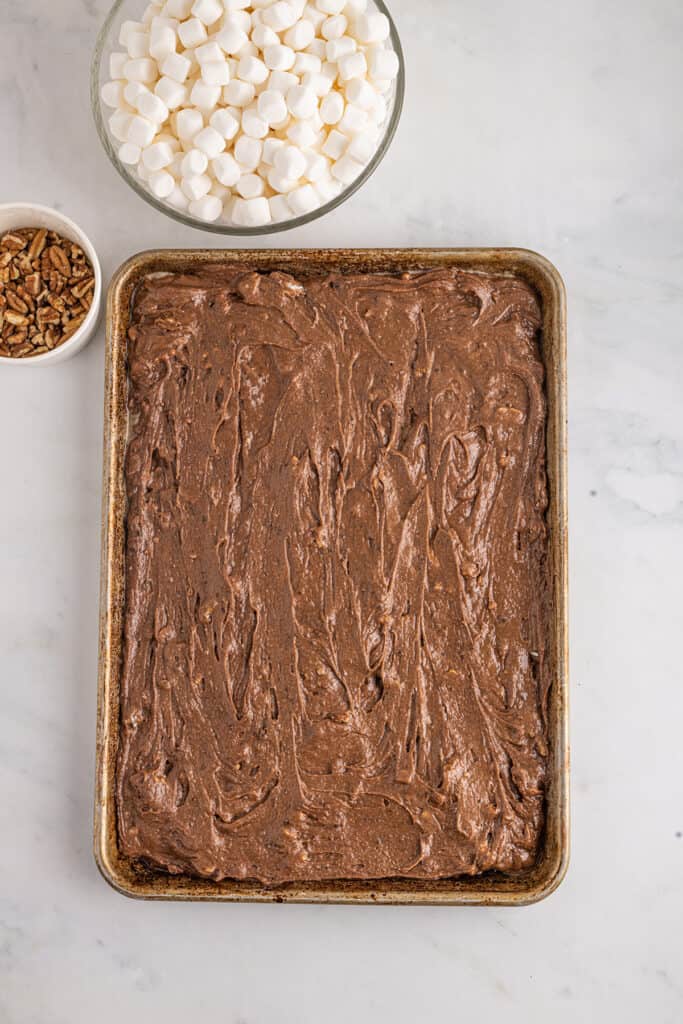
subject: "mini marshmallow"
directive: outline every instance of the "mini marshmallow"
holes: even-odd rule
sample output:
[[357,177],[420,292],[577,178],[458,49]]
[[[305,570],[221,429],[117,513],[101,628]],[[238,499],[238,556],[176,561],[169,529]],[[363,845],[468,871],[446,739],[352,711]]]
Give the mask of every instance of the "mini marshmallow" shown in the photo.
[[346,135],[352,136],[364,131],[368,123],[368,113],[355,105],[349,103],[346,107],[343,115],[337,125],[337,129]]
[[271,137],[264,140],[262,150],[262,160],[264,163],[272,166],[276,153],[286,144],[283,140],[273,137]]
[[335,129],[331,129],[325,142],[322,147],[322,152],[332,160],[338,160],[344,153],[349,143],[349,139],[344,135]]
[[223,204],[220,198],[213,195],[207,194],[199,199],[193,200],[189,203],[189,212],[196,218],[209,222],[214,222],[219,218],[223,210]]
[[162,61],[165,57],[176,51],[177,39],[176,34],[174,30],[167,26],[161,26],[151,32],[150,39],[149,53],[158,62]]
[[286,97],[287,107],[294,117],[305,119],[311,117],[317,110],[318,104],[316,94],[312,89],[302,86],[292,86],[287,92]]
[[127,143],[129,125],[131,120],[131,115],[123,111],[119,111],[110,117],[108,123],[110,131],[116,140],[123,143]]
[[217,106],[221,93],[221,87],[210,85],[200,79],[195,82],[192,88],[190,95],[190,99],[193,105],[201,110],[211,111]]
[[342,37],[328,41],[326,44],[326,56],[329,61],[338,61],[343,57],[356,52],[357,48],[357,44],[355,40],[347,35]]
[[214,38],[216,43],[222,51],[230,55],[238,54],[243,47],[248,43],[248,36],[244,31],[234,26],[228,25],[219,31]]
[[227,187],[232,187],[239,179],[242,172],[240,166],[232,155],[224,152],[214,159],[211,163],[211,169],[217,180],[223,185]]
[[226,11],[231,12],[238,12],[243,10],[250,6],[251,0],[222,0]]
[[187,210],[189,206],[189,201],[178,184],[175,186],[170,194],[167,198],[167,202],[175,208],[182,211]]
[[219,155],[225,148],[226,142],[225,138],[213,127],[207,126],[200,131],[194,138],[194,146],[205,154],[208,158],[212,159]]
[[137,165],[140,159],[141,153],[140,147],[130,142],[126,142],[118,149],[118,157],[124,164],[131,165]]
[[191,10],[193,0],[166,0],[164,7],[165,14],[175,19],[183,20],[189,17]]
[[230,70],[227,63],[224,59],[217,61],[208,61],[201,65],[201,75],[202,79],[206,84],[222,86],[227,85],[231,79]]
[[144,31],[144,25],[140,22],[127,20],[122,23],[119,34],[119,42],[124,48],[128,48],[128,42],[130,35],[137,32]]
[[293,66],[293,70],[296,74],[301,75],[308,73],[317,73],[321,71],[322,64],[320,58],[310,53],[297,53]]
[[242,174],[235,186],[236,191],[245,199],[252,199],[262,195],[265,187],[263,179],[259,175],[252,173]]
[[138,115],[134,115],[129,124],[127,135],[127,141],[132,143],[142,149],[151,144],[157,131],[157,127],[154,123],[143,117]]
[[215,181],[210,190],[209,195],[215,196],[220,199],[222,203],[223,203],[230,198],[232,194],[231,189]]
[[297,20],[297,14],[295,8],[286,0],[278,0],[263,11],[263,23],[273,28],[276,32],[280,32],[293,26]]
[[155,143],[164,142],[170,146],[174,154],[180,151],[180,143],[178,139],[172,131],[169,124],[168,129],[160,131],[155,138]]
[[376,90],[381,93],[386,93],[390,91],[393,83],[391,79],[376,79],[372,81]]
[[345,105],[343,96],[338,91],[331,91],[323,99],[320,106],[320,114],[324,123],[332,125],[337,124],[344,112]]
[[157,125],[157,134],[154,140],[155,143],[164,142],[170,146],[174,153],[178,152],[180,149],[180,143],[170,123],[166,126],[161,126]]
[[326,40],[315,38],[307,48],[305,52],[310,55],[315,56],[321,61],[326,59]]
[[286,145],[275,153],[273,164],[276,170],[285,177],[291,179],[296,180],[302,177],[307,167],[307,160],[302,151],[297,147],[293,145]]
[[239,58],[246,56],[260,57],[260,50],[258,46],[249,39],[240,52]]
[[365,133],[359,133],[351,141],[347,149],[347,154],[355,160],[362,164],[367,164],[376,151],[377,147],[376,139],[371,134]]
[[[252,16],[248,11],[243,9],[237,10],[226,10],[226,13],[223,20],[224,27],[235,27],[241,29],[245,34],[249,35],[252,27]],[[249,6],[248,3],[243,6]]]
[[172,161],[174,156],[174,152],[170,145],[166,142],[157,142],[150,145],[142,151],[142,160],[146,168],[152,172],[161,170],[169,165]]
[[386,15],[380,12],[362,13],[356,17],[354,21],[354,31],[356,38],[363,43],[367,44],[381,42],[387,39],[390,33],[390,24]]
[[175,154],[172,162],[164,169],[176,179],[180,179],[182,176],[182,172],[181,168],[183,159],[185,154],[181,151]]
[[220,61],[224,60],[224,52],[216,41],[212,40],[194,49],[195,56],[200,66],[207,62],[214,61]]
[[254,27],[251,36],[251,40],[259,49],[264,50],[267,46],[276,45],[280,43],[279,37],[275,31],[268,26],[259,24]]
[[155,81],[157,77],[157,66],[155,61],[150,58],[141,58],[127,61],[124,66],[124,73],[125,77],[128,81],[135,82],[149,83]]
[[113,79],[122,79],[125,77],[124,72],[124,68],[128,58],[125,53],[111,53],[109,60],[110,77]]
[[323,204],[328,202],[337,197],[342,190],[342,184],[330,176],[319,179],[315,184],[315,189]]
[[192,18],[180,24],[178,31],[178,36],[182,44],[186,48],[195,48],[207,39],[207,33],[205,25],[197,18]]
[[302,50],[311,44],[315,36],[315,29],[310,21],[300,20],[290,27],[285,33],[283,38],[286,45],[297,51]]
[[345,6],[346,0],[316,0],[316,6],[319,11],[327,15],[339,15]]
[[224,13],[224,8],[220,0],[195,0],[190,12],[206,26],[210,26],[216,22]]
[[257,108],[259,116],[270,125],[283,121],[287,116],[287,106],[283,94],[278,90],[267,89],[259,95],[257,103]]
[[268,78],[269,71],[265,63],[256,57],[248,55],[241,58],[239,62],[238,75],[242,81],[254,84],[260,84]]
[[259,115],[256,107],[249,107],[244,110],[241,126],[243,133],[248,136],[255,139],[262,139],[268,134],[269,126],[267,122]]
[[187,101],[188,91],[186,86],[168,77],[161,77],[155,87],[155,93],[170,110],[174,110],[181,106]]
[[261,160],[263,146],[260,140],[251,137],[247,135],[241,135],[235,144],[234,149],[234,155],[242,170],[248,172],[254,171],[257,167]]
[[267,88],[270,90],[277,91],[286,94],[291,87],[300,83],[298,77],[290,72],[280,71],[272,71],[269,77]]
[[332,40],[341,38],[345,33],[348,24],[347,19],[342,13],[328,18],[324,21],[321,27],[321,34],[327,40]]
[[147,170],[142,162],[139,162],[136,168],[135,168],[138,178],[145,183],[148,183],[151,172]]
[[308,3],[302,16],[304,20],[308,20],[313,26],[315,32],[318,32],[320,27],[328,15],[324,12],[317,9],[318,8]]
[[370,121],[375,124],[383,124],[386,119],[388,111],[387,104],[383,96],[377,95],[374,103],[368,112],[368,116]]
[[138,103],[138,111],[145,117],[158,124],[163,124],[167,119],[169,115],[169,108],[157,94],[149,92],[141,94]]
[[360,14],[364,13],[367,8],[367,4],[368,0],[347,0],[344,9],[348,18],[351,19],[355,19]]
[[363,172],[363,165],[350,156],[345,154],[332,165],[331,172],[334,178],[346,185],[350,184]]
[[274,191],[284,194],[288,193],[299,185],[299,179],[295,178],[289,178],[282,174],[274,167],[268,173],[267,182]]
[[339,75],[340,81],[346,81],[352,78],[359,77],[363,77],[367,71],[367,65],[364,53],[360,52],[354,52],[341,57],[338,62]]
[[336,62],[330,61],[323,61],[321,69],[321,73],[327,76],[333,84],[336,81],[338,70]]
[[279,44],[267,46],[264,51],[264,61],[267,67],[272,70],[289,70],[295,64],[295,51],[288,46],[286,46]]
[[181,51],[182,56],[190,62],[190,68],[189,77],[195,77],[200,71],[200,66],[196,56],[196,50],[189,48]]
[[319,203],[317,194],[312,185],[306,184],[293,190],[288,194],[287,199],[289,205],[293,213],[297,216],[305,215],[318,207]]
[[151,92],[144,84],[137,82],[127,82],[123,90],[123,97],[126,103],[137,109],[140,98],[145,94]]
[[182,156],[180,164],[180,173],[183,178],[190,178],[202,174],[207,170],[208,164],[208,159],[206,153],[194,147]]
[[287,137],[293,144],[301,149],[306,149],[314,145],[317,139],[318,131],[314,123],[310,120],[295,120],[287,129]]
[[377,94],[373,86],[369,84],[367,80],[363,78],[354,78],[346,83],[344,91],[348,102],[363,110],[368,110],[373,107],[376,100]]
[[315,151],[310,151],[305,154],[307,161],[307,165],[304,176],[310,181],[315,182],[329,173],[330,164],[326,157]]
[[194,138],[204,125],[204,120],[202,115],[198,109],[188,108],[178,112],[176,122],[176,130],[180,139],[186,141]]
[[150,30],[158,29],[162,27],[170,27],[175,31],[177,30],[179,23],[177,19],[157,14],[151,19],[150,26]]
[[368,57],[369,77],[375,80],[381,79],[392,80],[397,76],[399,68],[399,60],[397,55],[393,50],[373,48]]
[[133,59],[146,58],[149,53],[150,33],[145,31],[143,32],[132,32],[128,37],[127,47],[129,58]]
[[227,141],[234,138],[239,129],[240,123],[234,115],[224,108],[214,111],[209,120],[210,126],[220,133]]
[[211,178],[206,174],[201,174],[181,179],[181,188],[189,200],[196,200],[207,194],[211,186]]
[[124,81],[111,81],[102,86],[101,92],[101,97],[103,102],[108,106],[115,109],[121,106],[124,101]]
[[332,82],[329,77],[319,72],[308,72],[303,76],[302,85],[313,90],[317,97],[321,98],[326,96],[330,91],[332,87]]
[[241,226],[260,226],[269,223],[271,219],[269,201],[264,197],[260,197],[253,199],[236,199],[232,207],[234,223]]
[[245,82],[238,79],[233,79],[223,90],[223,98],[226,103],[232,106],[240,108],[248,106],[254,98],[255,92],[255,86],[251,83]]
[[268,199],[272,221],[279,221],[286,220],[291,218],[292,212],[286,197],[282,195],[274,195]]
[[184,83],[191,69],[191,63],[189,59],[181,54],[176,53],[172,53],[167,55],[161,63],[159,69],[162,75],[170,78],[179,83]]
[[149,175],[148,182],[151,192],[158,198],[163,199],[168,197],[173,191],[176,184],[173,175],[166,170],[159,170]]

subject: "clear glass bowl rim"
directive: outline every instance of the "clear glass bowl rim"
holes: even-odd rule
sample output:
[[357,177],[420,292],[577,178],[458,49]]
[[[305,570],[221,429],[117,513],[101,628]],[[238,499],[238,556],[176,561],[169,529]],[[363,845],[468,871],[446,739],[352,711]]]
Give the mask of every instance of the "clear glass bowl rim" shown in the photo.
[[231,236],[260,236],[285,231],[306,225],[337,208],[355,193],[372,175],[384,157],[394,137],[401,115],[405,92],[405,61],[397,29],[384,0],[371,0],[375,7],[389,19],[391,43],[399,59],[399,69],[394,89],[393,106],[381,141],[375,154],[358,178],[333,199],[307,214],[284,221],[255,227],[242,227],[223,223],[202,221],[172,207],[153,196],[119,159],[105,124],[100,93],[101,64],[106,50],[111,46],[109,37],[119,11],[128,0],[115,0],[99,32],[91,64],[90,81],[91,106],[96,128],[102,145],[114,168],[128,185],[144,200],[160,212],[185,225],[205,231]]

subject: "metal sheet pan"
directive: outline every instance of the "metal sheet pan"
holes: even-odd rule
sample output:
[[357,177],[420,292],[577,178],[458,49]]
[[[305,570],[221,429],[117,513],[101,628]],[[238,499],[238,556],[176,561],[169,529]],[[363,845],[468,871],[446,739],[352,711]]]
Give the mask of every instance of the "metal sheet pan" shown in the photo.
[[[238,250],[160,250],[136,254],[119,268],[108,292],[107,319],[99,678],[94,843],[95,859],[106,880],[120,892],[137,898],[182,900],[459,905],[523,905],[543,899],[559,885],[566,871],[569,853],[568,649],[567,620],[566,312],[564,286],[556,269],[543,257],[525,249],[460,249]],[[115,795],[115,770],[119,736],[119,693],[123,638],[125,511],[124,462],[128,422],[127,403],[126,342],[132,295],[138,283],[149,273],[190,272],[226,261],[265,271],[278,269],[302,275],[330,272],[395,272],[443,267],[517,275],[532,284],[540,298],[543,317],[541,347],[545,366],[548,409],[547,436],[547,466],[550,488],[549,522],[551,551],[553,608],[551,650],[554,672],[549,701],[549,782],[546,801],[546,823],[536,866],[510,876],[499,873],[439,880],[387,879],[366,881],[348,880],[296,883],[270,888],[249,880],[214,881],[182,875],[168,875],[149,870],[123,856],[118,849]]]

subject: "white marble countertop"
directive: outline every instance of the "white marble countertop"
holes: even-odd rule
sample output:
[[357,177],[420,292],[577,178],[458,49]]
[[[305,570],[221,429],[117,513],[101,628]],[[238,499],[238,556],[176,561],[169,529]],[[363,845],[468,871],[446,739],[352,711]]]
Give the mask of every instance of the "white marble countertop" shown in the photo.
[[[513,911],[486,910],[146,904],[121,898],[99,877],[91,852],[96,683],[103,361],[103,333],[75,360],[38,372],[0,368],[0,1020],[18,1024],[219,1021],[223,1024],[294,1024],[486,1020],[498,1012],[511,1022],[652,1021],[663,1024],[682,1020],[683,788],[681,659],[683,551],[683,337],[683,140],[673,97],[683,94],[683,7],[678,0],[577,0],[570,4],[466,0],[391,0],[407,55],[407,102],[396,142],[377,174],[348,204],[318,224],[268,239],[266,245],[518,245],[543,251],[564,273],[569,297],[573,855],[567,880],[546,903]],[[0,0],[0,125],[3,141],[0,200],[29,199],[64,209],[91,234],[107,277],[132,252],[149,247],[213,245],[216,238],[173,224],[138,199],[108,166],[90,119],[87,64],[107,0]]]

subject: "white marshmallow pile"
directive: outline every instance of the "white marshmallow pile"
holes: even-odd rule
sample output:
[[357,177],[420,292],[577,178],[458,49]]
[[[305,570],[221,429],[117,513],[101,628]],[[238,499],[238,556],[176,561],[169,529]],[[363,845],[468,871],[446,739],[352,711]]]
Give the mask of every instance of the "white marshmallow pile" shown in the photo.
[[256,227],[306,214],[325,204],[356,180],[375,153],[381,139],[400,62],[390,43],[388,18],[365,0],[169,0],[149,4],[139,22],[125,21],[118,40],[125,51],[110,54],[110,81],[102,87],[102,101],[114,110],[109,119],[110,132],[119,145],[119,160],[134,168],[153,196],[208,223],[221,220],[234,225]]

